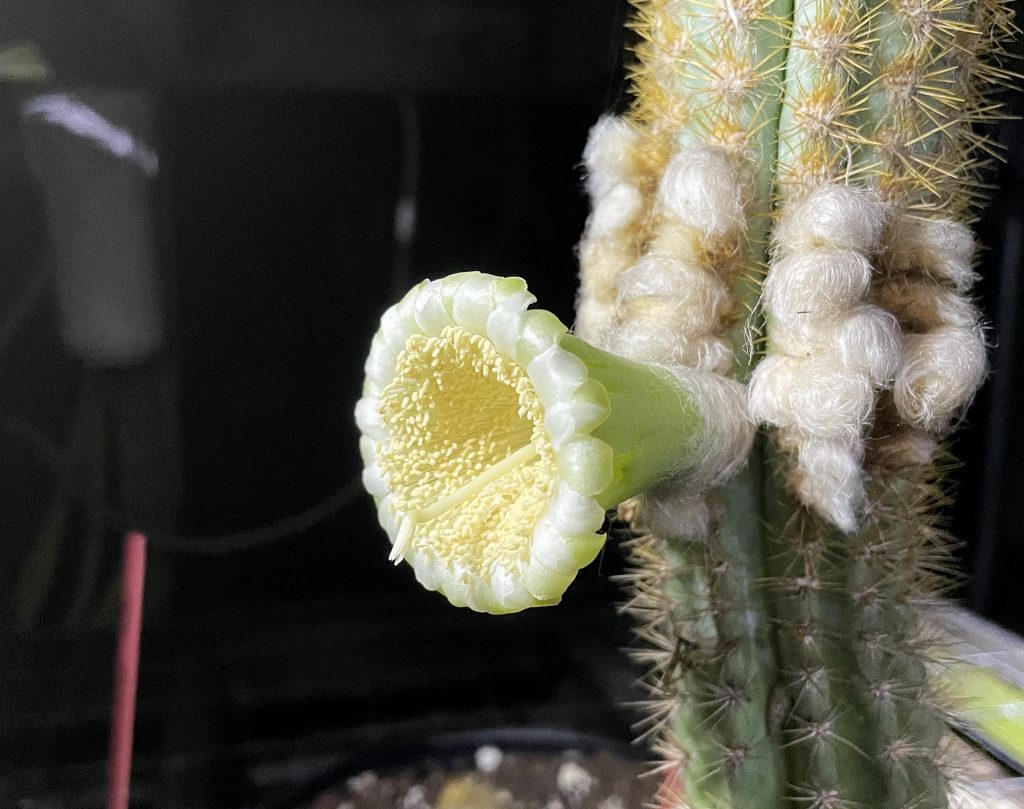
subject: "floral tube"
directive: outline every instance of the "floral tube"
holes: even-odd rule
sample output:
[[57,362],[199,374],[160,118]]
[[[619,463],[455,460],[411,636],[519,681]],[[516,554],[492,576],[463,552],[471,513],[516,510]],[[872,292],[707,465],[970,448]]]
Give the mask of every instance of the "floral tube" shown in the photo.
[[375,498],[380,522],[392,542],[391,560],[409,562],[422,586],[443,593],[453,604],[495,614],[556,603],[579,571],[597,556],[606,538],[600,532],[607,509],[667,477],[684,477],[703,487],[730,473],[748,449],[753,429],[745,415],[735,416],[742,392],[697,372],[683,375],[618,357],[579,340],[550,312],[527,309],[534,300],[522,279],[463,273],[419,284],[384,314],[367,359],[363,395],[356,407],[366,488]]

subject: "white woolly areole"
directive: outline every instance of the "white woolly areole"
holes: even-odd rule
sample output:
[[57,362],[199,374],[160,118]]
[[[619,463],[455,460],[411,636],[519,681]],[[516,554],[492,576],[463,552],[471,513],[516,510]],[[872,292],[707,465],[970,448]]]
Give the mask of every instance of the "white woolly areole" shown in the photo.
[[937,448],[936,437],[948,432],[969,403],[986,375],[985,342],[978,309],[966,294],[977,277],[972,266],[976,247],[970,227],[950,219],[921,219],[905,213],[891,220],[881,258],[889,275],[877,291],[877,300],[895,314],[905,330],[901,362],[894,381],[893,398],[897,411],[904,422],[878,441],[873,453],[874,463],[892,469],[929,463]]
[[837,326],[833,334],[832,351],[842,365],[852,372],[865,372],[876,387],[885,389],[891,386],[900,361],[900,333],[898,321],[891,313],[877,306],[865,304],[853,308]]
[[774,262],[762,288],[762,293],[766,310],[776,319],[788,325],[806,321],[840,316],[864,298],[870,285],[873,270],[870,261],[863,253],[850,249],[826,249],[791,251]]
[[987,364],[985,340],[981,328],[940,327],[922,334],[907,334],[903,341],[903,362],[897,374],[893,391],[894,401],[901,416],[915,426],[936,433],[946,432],[963,409],[967,407],[986,376]]
[[820,360],[831,361],[838,367],[867,373],[873,384],[882,389],[890,388],[900,361],[901,337],[898,321],[890,312],[871,304],[860,304],[847,312],[844,317],[818,321],[809,318],[793,328],[777,328],[772,331],[772,353],[800,359],[816,357]]
[[905,215],[894,218],[889,225],[883,259],[890,271],[914,275],[923,275],[933,279],[949,282],[957,291],[966,292],[977,280],[977,275],[973,268],[976,245],[972,231],[968,225],[949,219],[921,219]]
[[[733,353],[731,345],[726,338],[714,336],[691,337],[674,323],[665,323],[653,318],[646,319],[647,311],[641,309],[633,312],[634,318],[619,323],[606,333],[603,342],[609,350],[636,360],[690,368],[720,374],[728,373],[733,364]],[[664,309],[656,315],[665,315]]]
[[854,532],[857,526],[857,514],[865,499],[864,476],[861,463],[862,446],[858,440],[853,447],[845,443],[819,439],[804,438],[798,441],[797,469],[799,473],[796,488],[802,501],[813,508],[846,533]]
[[587,223],[588,237],[598,238],[616,233],[628,227],[640,217],[644,206],[644,199],[640,190],[633,185],[625,183],[616,184],[606,195],[594,201]]
[[786,254],[792,251],[817,248],[851,250],[869,254],[877,251],[885,218],[885,211],[874,192],[843,185],[828,184],[820,186],[811,192],[800,202],[789,204],[775,230],[774,239],[781,253]]
[[877,194],[839,185],[823,185],[810,192],[803,200],[786,206],[774,235],[776,256],[763,287],[763,302],[768,324],[769,354],[754,370],[748,390],[751,415],[780,429],[781,444],[796,451],[792,485],[802,501],[848,533],[856,528],[856,515],[864,499],[862,462],[864,436],[871,423],[878,390],[891,386],[899,364],[901,347],[898,320],[890,313],[867,302],[873,274],[870,256],[877,251],[886,214]]
[[614,314],[614,284],[619,274],[635,260],[639,252],[642,224],[646,218],[648,201],[642,191],[642,162],[639,155],[640,133],[626,120],[612,116],[605,116],[592,128],[584,154],[587,189],[591,199],[591,211],[579,246],[581,289],[577,305],[576,333],[583,338],[595,342]]
[[662,306],[666,310],[676,313],[666,327],[675,326],[687,334],[699,334],[711,331],[718,327],[732,306],[730,291],[724,282],[716,276],[689,263],[670,256],[648,255],[639,260],[619,277],[617,284],[616,304],[623,313],[632,305]]
[[802,359],[772,354],[759,364],[752,375],[748,390],[748,397],[751,415],[758,420],[795,431],[798,436],[830,439],[851,445],[859,439],[871,416],[875,399],[874,387],[869,376],[863,372],[853,372],[838,365],[833,358]]
[[952,289],[940,285],[926,279],[897,278],[889,281],[880,288],[876,297],[879,303],[891,311],[908,330],[918,332],[941,326],[953,326],[961,328],[973,328],[979,323],[980,311],[971,299]]
[[593,201],[602,199],[623,183],[634,184],[640,168],[636,157],[640,139],[640,132],[626,120],[618,116],[606,115],[600,118],[590,131],[583,155],[583,160],[587,172],[586,181],[588,193]]
[[738,173],[724,150],[707,147],[692,146],[680,150],[668,164],[660,181],[657,193],[658,204],[665,214],[690,227],[698,229],[711,241],[718,241],[742,228],[744,221],[742,194],[738,193],[740,185]]

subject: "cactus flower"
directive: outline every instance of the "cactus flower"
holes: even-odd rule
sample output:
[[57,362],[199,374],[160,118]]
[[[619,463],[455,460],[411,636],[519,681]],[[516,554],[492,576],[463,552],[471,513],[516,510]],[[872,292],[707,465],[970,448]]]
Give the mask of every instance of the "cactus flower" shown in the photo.
[[751,430],[745,417],[710,429],[732,391],[697,374],[681,376],[604,352],[578,339],[549,311],[527,309],[534,300],[522,279],[463,273],[419,284],[384,314],[368,355],[363,395],[356,407],[366,488],[375,498],[380,522],[392,542],[391,560],[409,562],[422,586],[443,593],[453,604],[495,614],[556,603],[579,571],[597,556],[606,538],[600,533],[606,510],[667,476],[706,480],[709,468],[725,475],[748,448]]

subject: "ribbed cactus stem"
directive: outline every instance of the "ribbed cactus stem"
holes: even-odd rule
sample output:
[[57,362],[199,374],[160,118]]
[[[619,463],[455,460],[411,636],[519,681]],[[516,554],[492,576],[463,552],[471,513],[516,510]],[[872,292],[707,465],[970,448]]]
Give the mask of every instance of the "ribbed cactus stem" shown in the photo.
[[734,685],[723,697],[733,706],[729,735],[742,759],[742,767],[737,767],[733,784],[734,806],[769,807],[778,805],[785,790],[783,756],[779,747],[779,722],[772,712],[777,700],[777,657],[771,630],[771,616],[762,590],[763,560],[763,526],[746,519],[744,515],[758,513],[760,504],[760,468],[753,459],[720,493],[722,513],[713,550],[717,554],[710,561],[715,574],[716,593],[721,607],[719,623],[725,654],[718,672],[721,682]]
[[[726,0],[711,3],[652,0],[639,4],[636,26],[642,36],[634,84],[636,101],[632,116],[663,169],[659,192],[661,217],[654,217],[643,260],[620,280],[619,329],[609,336],[616,350],[635,350],[637,333],[648,329],[677,335],[685,341],[681,349],[647,359],[687,364],[745,378],[750,364],[745,326],[758,297],[770,208],[784,36],[790,1]],[[647,642],[662,650],[651,657],[652,721],[662,724],[658,745],[678,787],[662,801],[666,807],[778,807],[784,788],[782,758],[772,713],[776,667],[767,609],[760,589],[762,534],[761,522],[743,518],[760,510],[760,467],[753,462],[707,502],[670,487],[657,488],[644,499],[639,524],[648,531],[634,543],[632,556],[637,568],[630,607]],[[655,306],[632,299],[633,279],[653,277],[655,261],[665,274],[685,266],[674,302],[661,311],[688,312],[677,320],[664,318]],[[726,300],[715,321],[685,290],[705,287]],[[740,205],[745,222],[740,235],[723,226],[729,205]]]
[[[872,200],[843,189],[852,173],[857,109],[852,99],[868,48],[868,31],[861,3],[797,0],[794,11],[779,132],[777,191],[782,205],[775,255],[764,292],[769,361],[757,369],[751,393],[755,414],[779,426],[779,437],[786,451],[778,455],[780,477],[769,481],[768,512],[777,547],[771,558],[772,602],[776,619],[786,711],[783,730],[791,802],[820,806],[876,805],[885,783],[883,763],[871,757],[872,729],[863,720],[868,708],[864,684],[857,670],[853,629],[857,607],[846,586],[851,560],[849,543],[823,519],[805,511],[805,503],[851,531],[863,496],[858,477],[866,413],[860,409],[828,413],[830,407],[847,408],[854,395],[871,407],[875,385],[884,384],[888,369],[866,368],[841,347],[860,320],[885,329],[886,320],[863,304],[870,278],[869,260],[877,244],[881,219]],[[787,479],[795,485],[804,505],[777,489]],[[841,403],[830,397],[828,388],[849,390]],[[803,387],[804,400],[791,396]]]
[[931,690],[927,671],[928,649],[922,638],[919,614],[921,604],[920,579],[914,572],[922,563],[923,524],[908,525],[906,513],[899,513],[918,497],[899,486],[892,490],[872,492],[879,509],[889,511],[883,521],[870,520],[850,545],[850,560],[845,587],[853,602],[850,625],[860,687],[864,689],[864,706],[870,740],[863,749],[878,761],[885,777],[876,799],[881,809],[905,809],[909,807],[943,808],[948,805],[946,767],[940,756],[942,738],[947,731],[945,718]]
[[779,548],[768,569],[772,575],[773,604],[780,630],[778,639],[786,706],[783,722],[791,805],[816,805],[826,807],[854,805],[875,806],[884,781],[881,766],[865,752],[871,733],[864,720],[865,711],[856,682],[856,666],[849,638],[853,608],[844,585],[845,554],[843,548],[826,544],[819,520],[786,498],[780,498],[765,512],[769,520],[783,526],[777,541]]
[[873,146],[865,154],[865,172],[887,199],[893,214],[880,263],[885,274],[876,285],[876,298],[897,316],[904,334],[901,360],[891,401],[886,402],[871,463],[875,476],[874,513],[857,538],[861,557],[851,571],[850,590],[858,595],[859,663],[873,698],[868,704],[877,730],[873,754],[883,757],[891,774],[887,807],[946,807],[946,769],[937,752],[945,724],[925,674],[926,645],[922,642],[916,606],[938,591],[935,575],[948,567],[948,540],[935,524],[937,507],[943,496],[933,464],[941,440],[955,416],[970,399],[985,374],[985,349],[977,310],[966,295],[973,278],[973,237],[962,221],[977,204],[976,177],[987,147],[973,128],[993,113],[986,100],[986,83],[1001,73],[990,61],[1002,35],[994,12],[1001,4],[960,0],[908,0],[878,7],[872,68],[879,78],[867,91],[865,127]]
[[[864,9],[852,4],[797,2],[788,60],[785,101],[780,125],[779,192],[786,202],[776,234],[777,258],[765,288],[769,358],[757,371],[750,397],[755,414],[778,426],[781,444],[795,454],[781,459],[801,500],[827,519],[805,513],[799,505],[777,506],[773,520],[781,545],[773,569],[782,663],[798,672],[788,683],[792,709],[786,724],[789,775],[799,795],[828,806],[828,797],[892,809],[947,806],[947,775],[938,750],[946,725],[929,686],[918,606],[936,591],[936,575],[948,570],[946,538],[933,521],[941,491],[935,484],[933,432],[942,432],[979,383],[985,360],[974,308],[960,296],[972,279],[970,234],[953,219],[971,204],[964,186],[974,175],[972,126],[986,114],[972,81],[985,74],[981,32],[971,26],[972,8],[956,0],[896,0]],[[868,217],[854,215],[857,197],[826,190],[849,183],[864,183],[885,201],[889,222],[885,231],[855,247],[884,272],[847,288],[844,314],[839,290],[854,262],[814,251]],[[830,419],[822,396],[779,400],[781,392],[816,386],[811,363],[830,363],[832,384],[866,374],[861,390],[896,388],[881,401],[877,435],[868,458],[872,478],[865,489],[860,483],[865,432],[876,419],[871,398],[843,424],[840,410]],[[795,230],[831,197],[837,204],[810,239],[794,239]],[[842,346],[841,317],[861,319],[856,342],[835,354],[824,334]],[[826,743],[809,732],[829,726],[835,737]],[[817,402],[817,413],[799,411],[800,401]],[[821,264],[817,279],[804,272],[816,260]],[[828,488],[829,469],[835,469],[836,487]]]
[[780,196],[787,198],[800,195],[821,184],[854,180],[854,153],[858,147],[855,137],[859,108],[853,97],[859,82],[865,74],[870,47],[870,21],[861,0],[796,0],[787,56],[785,88],[779,126],[778,164],[776,182]]
[[968,0],[901,0],[877,3],[873,9],[871,68],[872,81],[864,84],[866,146],[863,161],[868,176],[888,200],[903,210],[938,211],[960,206],[965,198],[951,190],[963,189],[971,174],[969,155],[955,145],[970,123],[967,100],[961,93],[956,53],[961,33],[971,32],[970,18],[972,3]]

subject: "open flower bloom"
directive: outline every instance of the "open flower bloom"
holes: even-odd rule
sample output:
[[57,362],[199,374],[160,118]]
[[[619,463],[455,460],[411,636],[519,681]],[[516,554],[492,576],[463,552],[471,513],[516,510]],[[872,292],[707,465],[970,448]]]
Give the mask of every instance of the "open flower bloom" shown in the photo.
[[607,509],[669,475],[691,475],[699,467],[718,476],[750,447],[746,418],[727,435],[708,429],[724,393],[702,377],[690,380],[601,351],[576,338],[551,312],[527,309],[534,300],[522,279],[463,273],[419,284],[384,314],[367,361],[363,397],[356,406],[366,487],[377,503],[378,515],[393,544],[391,559],[409,561],[423,587],[442,592],[453,604],[495,614],[556,603],[578,572],[598,555],[605,538],[600,532]]

